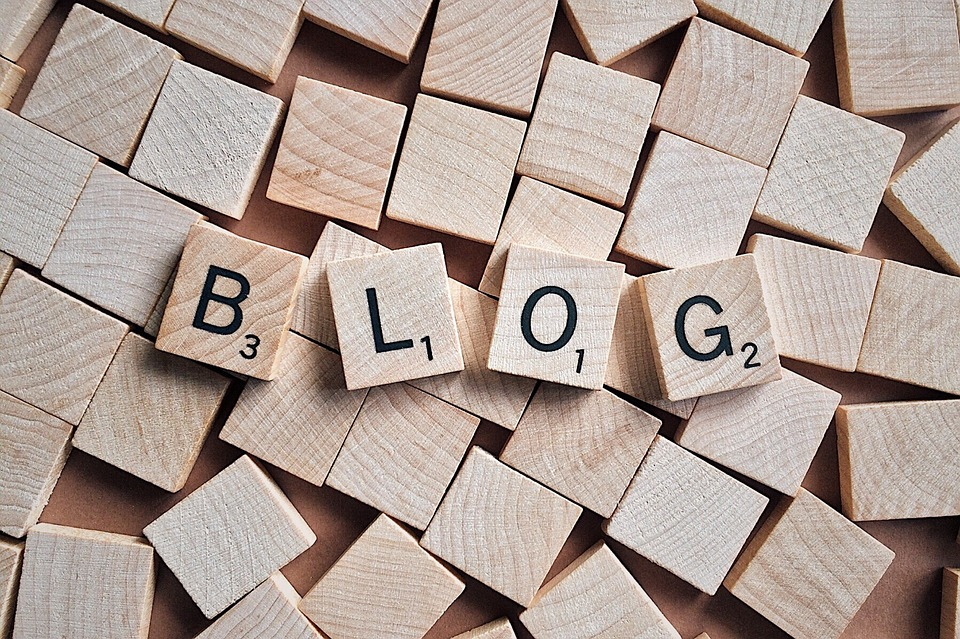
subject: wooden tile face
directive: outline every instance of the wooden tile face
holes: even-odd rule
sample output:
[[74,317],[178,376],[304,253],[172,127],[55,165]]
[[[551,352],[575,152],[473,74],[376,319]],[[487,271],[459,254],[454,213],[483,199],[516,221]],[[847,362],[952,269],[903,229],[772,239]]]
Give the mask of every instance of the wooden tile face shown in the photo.
[[745,34],[764,43],[783,49],[795,55],[801,56],[805,53],[832,4],[832,0],[777,0],[761,2],[754,0],[696,0],[699,11],[704,18]]
[[[809,66],[808,62],[698,18],[693,18],[663,89],[653,120],[653,127],[666,130],[764,167],[769,165]],[[757,95],[765,96],[764,100],[756,100]]]
[[617,251],[643,261],[670,268],[694,266],[732,257],[737,253],[767,173],[763,168],[664,131],[658,135],[641,174],[640,182],[621,235],[616,246]]
[[456,636],[452,639],[517,639],[515,634],[508,618],[502,618]]
[[307,265],[307,259],[299,255],[237,236],[206,222],[200,222],[193,226],[188,236],[169,301],[164,314],[156,344],[158,349],[260,379],[270,380],[275,376],[279,354],[285,342],[299,290]]
[[[146,527],[144,534],[208,619],[215,617],[312,545],[317,537],[272,479],[247,456],[243,456]],[[237,543],[237,539],[257,539],[257,544]]]
[[0,109],[7,109],[10,105],[25,75],[24,69],[5,59],[0,59]]
[[222,615],[195,639],[254,639],[258,637],[270,637],[274,639],[326,639],[297,608],[302,598],[283,575],[277,572]]
[[941,639],[957,639],[960,635],[960,569],[944,568],[942,583],[942,596],[940,634]]
[[159,31],[164,32],[164,24],[175,0],[103,0],[102,3],[138,21]]
[[307,0],[304,6],[304,14],[307,19],[341,35],[404,63],[409,62],[433,0],[369,0],[360,4],[349,0]]
[[24,544],[10,542],[0,538],[0,637],[9,637],[11,632],[13,623],[21,568]]
[[469,454],[420,542],[424,548],[521,605],[529,605],[580,515],[580,507],[502,464],[487,452],[475,447]]
[[426,95],[421,93],[416,100],[404,141],[386,212],[389,218],[492,245],[497,236],[527,125],[522,121]]
[[16,61],[32,39],[56,3],[56,0],[0,0],[0,14],[4,18],[3,23],[0,27],[0,55],[12,61]]
[[300,76],[297,81],[267,192],[268,199],[330,217],[349,221],[371,229],[377,229],[406,113],[406,106]]

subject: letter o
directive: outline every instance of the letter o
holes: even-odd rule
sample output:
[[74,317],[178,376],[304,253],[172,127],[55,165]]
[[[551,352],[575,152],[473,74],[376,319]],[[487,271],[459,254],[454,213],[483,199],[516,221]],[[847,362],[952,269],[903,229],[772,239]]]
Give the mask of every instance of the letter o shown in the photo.
[[[577,309],[576,302],[568,291],[560,287],[554,286],[544,286],[534,291],[528,298],[522,310],[521,317],[521,331],[526,342],[538,351],[547,352],[557,351],[567,345],[571,339],[575,331],[577,323]],[[567,316],[565,325],[561,334],[555,341],[548,343],[542,342],[534,336],[531,325],[533,312],[538,303],[547,295],[555,295],[561,298],[565,303]]]

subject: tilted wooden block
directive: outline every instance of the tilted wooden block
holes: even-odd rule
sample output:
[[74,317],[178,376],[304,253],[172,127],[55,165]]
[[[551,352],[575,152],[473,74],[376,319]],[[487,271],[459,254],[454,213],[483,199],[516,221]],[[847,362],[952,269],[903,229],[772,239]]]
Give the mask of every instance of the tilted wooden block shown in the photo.
[[476,446],[470,452],[420,542],[424,548],[521,605],[529,605],[582,512],[580,507],[503,464]]
[[241,639],[259,637],[269,637],[273,639],[326,639],[298,609],[301,599],[298,593],[280,572],[274,574],[228,610],[195,639]]
[[394,637],[398,639],[421,639],[466,587],[463,582],[417,545],[417,540],[386,515],[380,515],[323,576],[301,601],[300,609],[325,632],[335,639],[366,639],[372,637]]
[[940,624],[940,639],[957,639],[960,635],[960,569],[950,568],[944,568],[942,582],[942,598]]
[[198,222],[189,232],[169,301],[166,307],[156,344],[158,349],[260,379],[270,380],[275,376],[279,355],[286,340],[300,286],[307,267],[307,259],[299,255],[235,235],[206,222]]
[[416,99],[394,179],[386,212],[389,218],[488,244],[494,244],[503,215],[526,128],[522,121],[420,93]]
[[204,484],[150,524],[144,530],[145,535],[206,617],[212,619],[248,593],[282,567],[313,545],[317,537],[272,479],[247,456],[243,456]]
[[303,8],[306,19],[401,62],[408,63],[418,40],[428,13],[433,4],[432,0],[369,0],[360,4],[349,0],[307,0]]
[[102,4],[110,7],[127,16],[159,31],[165,32],[164,24],[175,0],[103,0]]
[[24,546],[22,542],[16,543],[0,538],[0,637],[8,639],[11,633],[14,617]]
[[[769,165],[809,66],[809,62],[698,18],[693,18],[665,83],[653,119],[652,125],[764,167]],[[757,100],[756,95],[763,95],[765,99]]]
[[1,293],[10,277],[16,268],[18,264],[16,259],[4,253],[0,252],[0,291]]
[[267,192],[268,199],[330,217],[349,221],[371,229],[379,227],[384,200],[407,111],[406,106],[301,76],[297,81]]
[[695,0],[701,16],[712,21],[745,34],[764,43],[783,49],[797,56],[804,55],[832,4],[832,0],[779,0],[760,2],[749,0]]
[[502,618],[456,636],[452,639],[517,639],[510,622],[507,618]]
[[16,61],[27,47],[56,3],[56,0],[0,0],[0,55],[12,61]]
[[630,207],[624,227],[616,246],[616,251],[643,261],[670,268],[689,267],[734,257],[738,251],[767,173],[763,168],[664,131],[658,135],[642,171],[638,188]]
[[165,313],[166,307],[170,297],[177,272],[176,268],[168,280],[157,303],[143,328],[145,334],[155,339],[159,332],[163,314]]
[[0,109],[6,109],[10,106],[25,75],[25,70],[13,63],[5,59],[0,59]]
[[666,439],[658,435],[612,517],[604,522],[603,529],[607,535],[709,595],[715,594],[768,503],[767,498]]

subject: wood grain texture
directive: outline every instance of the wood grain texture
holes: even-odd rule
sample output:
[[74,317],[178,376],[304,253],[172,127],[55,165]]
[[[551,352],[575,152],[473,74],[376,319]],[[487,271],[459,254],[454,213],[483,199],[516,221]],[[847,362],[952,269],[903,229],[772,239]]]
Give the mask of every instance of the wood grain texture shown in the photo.
[[832,4],[832,0],[738,0],[696,0],[698,11],[703,17],[731,29],[738,31],[767,44],[778,47],[798,56],[804,55]]
[[386,212],[388,218],[492,245],[497,236],[527,125],[522,121],[423,94],[419,94],[416,100],[404,141]]
[[55,5],[57,0],[0,0],[0,55],[12,61],[16,61],[23,52]]
[[516,636],[508,618],[501,618],[469,631],[457,635],[452,639],[516,639]]
[[335,639],[372,639],[376,638],[421,639],[466,587],[461,580],[418,546],[417,540],[386,515],[380,515],[348,549],[305,596],[300,605],[301,610],[325,632]]
[[0,538],[0,638],[9,639],[12,631],[24,546],[22,542],[16,543]]
[[171,65],[182,57],[177,51],[81,5],[74,5],[21,109],[23,117],[103,157],[128,167]]
[[16,259],[5,253],[0,252],[0,291],[1,293],[10,277],[18,265],[18,263]]
[[326,481],[327,485],[419,530],[427,527],[457,470],[480,423],[479,419],[431,395],[405,384],[395,384],[371,389],[352,426]]
[[653,82],[559,53],[554,53],[551,58],[517,165],[517,172],[618,207],[625,202],[652,114],[660,91],[660,86]]
[[774,157],[754,213],[755,219],[822,244],[850,252],[859,253],[872,226],[881,198],[905,139],[902,132],[805,96],[799,96]]
[[13,639],[33,639],[39,637],[67,637],[79,639],[147,639],[153,605],[155,582],[155,566],[153,550],[142,538],[48,524],[39,524],[31,529],[27,537],[14,628]]
[[279,125],[284,106],[281,100],[192,65],[177,61],[171,68],[130,168],[130,176],[158,188],[236,219],[242,217]]
[[608,518],[612,514],[643,459],[661,424],[660,420],[605,390],[597,392],[561,386],[544,382],[539,386],[516,430],[500,454],[500,460],[582,506]]
[[957,639],[960,635],[960,569],[948,568],[943,569],[942,588],[942,598],[940,622],[940,639]]
[[603,541],[599,541],[543,586],[530,606],[520,616],[521,621],[536,639],[681,639],[679,634],[626,568]]
[[118,11],[123,14],[159,31],[165,32],[164,24],[169,13],[173,6],[175,0],[101,0],[101,3]]
[[580,507],[503,464],[482,449],[475,447],[470,452],[420,542],[425,549],[521,605],[530,604],[582,511]]
[[618,252],[655,265],[671,268],[695,266],[736,256],[767,173],[763,168],[664,131],[658,134],[640,176],[640,181],[616,248]]
[[222,612],[316,542],[316,536],[294,507],[269,476],[247,456],[243,456],[211,479],[143,529],[145,535],[206,617],[210,620]]
[[337,219],[342,219],[374,230],[379,227],[383,205],[407,110],[403,105],[300,76],[297,81],[267,192],[268,199]]
[[795,498],[783,498],[755,535],[723,584],[735,596],[796,639],[837,639],[880,580],[894,558],[894,553],[806,490],[801,489]]
[[168,279],[166,284],[155,307],[151,312],[146,323],[143,328],[145,334],[155,339],[158,334],[163,315],[170,297],[177,272],[176,267]]
[[424,25],[428,12],[433,4],[432,0],[369,0],[359,3],[348,0],[307,0],[304,6],[304,14],[307,19],[341,35],[406,64],[410,59]]
[[841,394],[784,368],[783,379],[761,385],[700,398],[688,421],[682,424],[676,435],[677,443],[689,450],[789,496],[796,494],[823,439],[841,399]]
[[0,109],[7,109],[13,100],[25,75],[25,70],[13,63],[5,59],[0,59]]
[[693,18],[665,83],[653,119],[652,125],[764,167],[769,165],[809,67],[809,62],[698,18]]
[[715,594],[768,503],[767,498],[659,435],[654,441],[613,516],[603,523],[604,533],[709,595]]

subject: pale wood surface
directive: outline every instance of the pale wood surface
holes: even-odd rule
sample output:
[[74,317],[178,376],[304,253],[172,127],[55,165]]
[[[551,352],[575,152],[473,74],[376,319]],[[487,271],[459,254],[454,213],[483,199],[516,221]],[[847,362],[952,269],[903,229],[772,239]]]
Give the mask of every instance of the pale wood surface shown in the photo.
[[0,538],[0,638],[9,639],[12,629],[24,546],[22,542],[16,543]]
[[25,70],[13,63],[5,59],[0,59],[0,109],[7,109],[15,96],[25,75]]
[[158,334],[162,319],[164,313],[171,294],[173,286],[177,273],[176,268],[174,270],[169,277],[157,303],[151,312],[146,323],[143,328],[145,334],[155,339]]
[[942,582],[942,600],[940,622],[940,639],[957,639],[960,635],[960,569],[944,568]]
[[740,32],[760,41],[780,48],[799,56],[804,55],[832,4],[831,0],[696,0],[698,11],[703,17]]
[[202,633],[197,635],[196,639],[259,639],[263,638],[278,639],[326,639],[297,608],[302,598],[283,575],[278,572],[265,581],[222,615]]
[[339,34],[404,63],[408,63],[424,25],[428,12],[433,4],[433,0],[367,0],[361,3],[350,0],[307,0],[303,8],[305,18]]
[[469,631],[457,635],[452,639],[517,639],[510,622],[507,618],[501,618]]
[[16,61],[33,38],[56,3],[56,0],[0,0],[0,47],[0,55],[12,61]]
[[18,264],[16,259],[5,253],[0,252],[0,292],[1,292]]
[[115,9],[121,13],[161,32],[165,32],[164,24],[175,0],[101,0],[102,4]]

